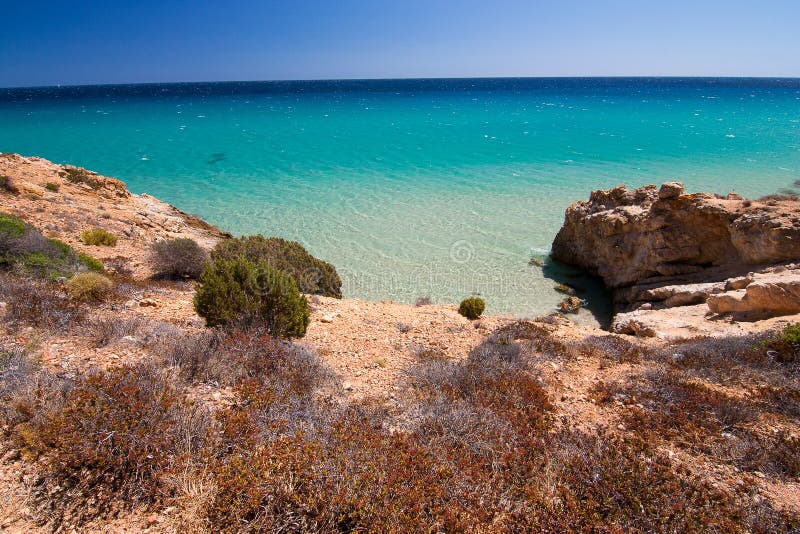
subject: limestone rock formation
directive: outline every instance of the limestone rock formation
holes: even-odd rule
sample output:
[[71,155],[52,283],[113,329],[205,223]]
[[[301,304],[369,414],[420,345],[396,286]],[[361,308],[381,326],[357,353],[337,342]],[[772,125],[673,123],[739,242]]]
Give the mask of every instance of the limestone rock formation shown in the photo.
[[554,259],[577,266],[600,277],[613,292],[616,315],[611,327],[614,332],[645,336],[722,331],[721,323],[712,324],[713,317],[735,317],[735,321],[754,321],[800,313],[800,265],[789,263],[800,259],[800,200],[786,197],[774,197],[752,202],[734,194],[723,197],[704,193],[686,194],[681,182],[667,182],[659,188],[653,185],[631,190],[623,186],[592,192],[589,201],[576,202],[567,209],[564,224],[553,243],[552,254]]
[[708,307],[711,312],[721,314],[729,313],[738,314],[751,314],[755,316],[773,316],[800,313],[800,271],[784,271],[776,273],[771,273],[757,277],[743,289],[737,289],[717,295],[710,296],[707,300]]
[[725,198],[703,193],[685,194],[679,182],[663,184],[660,191],[652,185],[630,190],[624,186],[591,192],[590,200],[574,203],[567,209],[564,224],[553,243],[552,254],[554,259],[578,266],[601,277],[608,287],[619,288],[670,276],[676,279],[711,268],[730,273],[750,269],[744,266],[771,264],[800,259],[800,201],[788,199],[767,202],[747,201],[735,194]]

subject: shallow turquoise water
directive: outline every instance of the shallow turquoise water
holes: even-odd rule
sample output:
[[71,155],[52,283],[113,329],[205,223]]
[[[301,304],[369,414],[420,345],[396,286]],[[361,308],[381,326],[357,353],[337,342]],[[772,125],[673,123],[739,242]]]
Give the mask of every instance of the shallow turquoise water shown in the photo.
[[434,80],[158,85],[19,90],[0,90],[0,149],[80,165],[124,180],[132,191],[149,193],[238,234],[258,232],[298,240],[314,254],[334,263],[344,279],[344,295],[376,300],[410,301],[427,294],[437,302],[454,302],[474,292],[485,296],[490,312],[546,313],[561,299],[540,269],[527,264],[532,254],[544,259],[568,205],[594,189],[624,183],[632,186],[680,179],[688,189],[759,196],[792,186],[800,176],[800,80],[532,79],[528,80]]

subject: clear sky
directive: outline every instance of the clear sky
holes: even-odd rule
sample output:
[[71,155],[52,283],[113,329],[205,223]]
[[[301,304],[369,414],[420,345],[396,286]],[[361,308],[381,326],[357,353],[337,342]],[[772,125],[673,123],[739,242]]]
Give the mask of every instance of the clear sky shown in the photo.
[[0,0],[0,87],[69,84],[187,81],[347,78],[654,75],[677,76],[800,76],[800,0],[259,0],[76,0],[70,1]]

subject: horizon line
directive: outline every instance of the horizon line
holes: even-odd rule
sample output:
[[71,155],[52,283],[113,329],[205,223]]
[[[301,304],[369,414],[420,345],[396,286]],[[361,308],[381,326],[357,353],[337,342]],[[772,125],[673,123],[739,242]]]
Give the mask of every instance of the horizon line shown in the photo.
[[111,87],[149,85],[215,84],[254,83],[341,82],[392,81],[420,81],[425,80],[436,81],[459,80],[512,80],[577,79],[690,79],[699,80],[800,80],[800,76],[710,76],[688,75],[554,75],[550,76],[466,76],[444,77],[368,77],[273,79],[228,80],[210,80],[149,82],[115,82],[39,85],[0,86],[0,90],[38,89],[91,87]]

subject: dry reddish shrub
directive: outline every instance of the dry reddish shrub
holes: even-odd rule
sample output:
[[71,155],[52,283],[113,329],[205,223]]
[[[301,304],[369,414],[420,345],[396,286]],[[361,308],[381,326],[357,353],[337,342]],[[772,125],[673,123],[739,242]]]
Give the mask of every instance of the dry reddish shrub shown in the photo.
[[[587,531],[610,532],[635,531],[739,531],[765,525],[764,531],[785,531],[790,522],[767,507],[742,507],[732,498],[677,467],[642,440],[618,438],[601,433],[595,437],[564,428],[554,432],[511,425],[505,435],[484,435],[491,446],[477,453],[436,437],[447,430],[432,424],[389,432],[384,426],[385,416],[366,406],[354,406],[332,416],[332,420],[319,419],[305,431],[298,430],[281,407],[288,403],[284,393],[250,380],[239,388],[240,400],[232,410],[221,413],[222,441],[217,447],[212,469],[217,490],[207,516],[212,528],[223,531],[375,531],[379,532],[454,531]],[[440,397],[445,403],[485,403],[481,396],[459,395],[455,398]],[[498,414],[505,414],[506,401],[487,403]],[[443,412],[445,420],[464,413],[451,407]],[[512,414],[518,409],[512,401]]]
[[151,344],[154,353],[161,355],[167,365],[177,367],[181,378],[188,382],[207,382],[225,385],[236,385],[249,378],[294,390],[298,394],[306,394],[322,384],[330,375],[329,371],[319,362],[313,353],[303,347],[273,338],[260,329],[244,330],[238,329],[229,333],[221,331],[212,331],[189,335],[174,331],[161,336]]
[[59,409],[71,386],[69,382],[45,371],[23,350],[19,348],[6,349],[0,346],[0,422],[15,441],[24,445],[28,436],[27,425],[33,421],[34,425]]
[[[685,374],[674,371],[656,371],[646,375],[638,382],[626,384],[604,384],[596,386],[592,393],[600,403],[620,400],[629,405],[623,414],[626,427],[655,444],[666,440],[690,450],[707,454],[717,462],[730,463],[743,470],[763,472],[781,478],[800,476],[800,463],[797,459],[800,452],[800,438],[785,431],[774,433],[762,431],[752,425],[762,414],[776,410],[776,405],[758,397],[748,399],[732,397],[698,382]],[[790,400],[788,411],[792,411]],[[639,408],[634,403],[644,406]]]
[[119,317],[117,318],[96,318],[88,323],[89,331],[89,335],[94,343],[95,347],[103,347],[109,345],[122,338],[128,336],[136,336],[143,328],[146,322],[140,317],[129,318],[125,317]]
[[[161,496],[164,475],[172,469],[187,445],[187,430],[191,440],[202,440],[204,433],[197,430],[204,418],[197,416],[164,377],[153,368],[140,365],[120,368],[81,376],[66,396],[62,407],[37,424],[28,426],[26,446],[29,452],[41,456],[44,467],[46,499],[52,503],[53,523],[58,526],[66,515],[78,521],[111,513],[117,506],[130,506],[139,502],[151,502]],[[188,422],[194,429],[186,429]]]
[[586,355],[597,356],[603,361],[610,361],[616,363],[627,363],[638,364],[647,353],[640,346],[620,335],[606,335],[604,336],[589,336],[581,343],[580,350]]
[[38,280],[21,278],[0,274],[0,300],[6,302],[5,319],[10,326],[15,327],[26,325],[46,328],[54,330],[68,330],[85,319],[85,308],[80,304],[72,300],[62,287],[54,283]]

